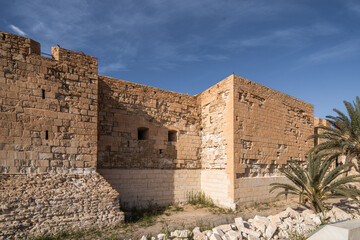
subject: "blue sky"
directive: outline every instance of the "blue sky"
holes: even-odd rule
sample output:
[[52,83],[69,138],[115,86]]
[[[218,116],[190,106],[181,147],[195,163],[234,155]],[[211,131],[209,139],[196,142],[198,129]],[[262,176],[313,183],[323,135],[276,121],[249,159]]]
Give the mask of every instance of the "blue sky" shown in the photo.
[[333,113],[332,108],[344,109],[342,100],[353,101],[360,93],[360,1],[304,0],[251,0],[247,1],[237,0],[154,0],[86,1],[80,0],[60,1],[16,0],[10,1],[1,0],[0,17],[0,30],[26,36],[41,43],[43,52],[51,53],[51,46],[58,44],[62,47],[98,57],[100,74],[173,91],[195,95],[220,81],[233,73],[311,103],[315,106],[315,116],[322,117]]

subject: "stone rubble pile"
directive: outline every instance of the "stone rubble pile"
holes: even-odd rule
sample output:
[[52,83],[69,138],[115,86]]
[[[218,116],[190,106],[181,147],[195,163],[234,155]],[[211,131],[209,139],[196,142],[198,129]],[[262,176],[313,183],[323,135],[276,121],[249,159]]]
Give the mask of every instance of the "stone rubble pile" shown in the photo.
[[182,240],[192,239],[197,240],[239,240],[246,239],[250,240],[281,239],[289,239],[292,233],[303,234],[307,234],[318,228],[323,221],[330,222],[360,217],[360,215],[348,213],[334,206],[332,209],[324,214],[316,214],[311,210],[305,210],[301,213],[291,208],[288,208],[279,214],[266,217],[256,215],[253,219],[249,219],[248,221],[244,221],[241,217],[235,218],[235,222],[232,224],[221,225],[216,227],[211,230],[203,230],[199,227],[195,227],[193,231],[187,230],[178,230],[171,232],[170,237],[162,233],[155,236],[144,235],[140,240],[145,240],[149,239],[154,240],[167,240],[165,239]]

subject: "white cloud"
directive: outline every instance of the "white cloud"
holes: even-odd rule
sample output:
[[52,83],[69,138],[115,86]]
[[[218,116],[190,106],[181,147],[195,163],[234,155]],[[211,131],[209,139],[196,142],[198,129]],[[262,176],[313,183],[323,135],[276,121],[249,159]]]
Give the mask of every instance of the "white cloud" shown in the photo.
[[353,1],[348,1],[346,4],[347,9],[352,12],[354,12],[358,14],[360,14],[360,6],[359,2]]
[[353,40],[341,43],[331,47],[315,52],[307,56],[306,56],[299,60],[305,65],[306,64],[313,64],[331,61],[341,60],[347,58],[351,57],[359,53],[360,49],[360,47],[358,43],[358,39],[355,41]]
[[290,28],[286,29],[276,30],[264,35],[253,38],[242,40],[238,42],[233,41],[229,46],[232,47],[248,47],[271,46],[300,46],[306,44],[309,40],[315,36],[324,36],[329,35],[336,34],[340,31],[334,26],[323,24],[318,23],[311,26],[304,27]]
[[8,26],[17,34],[23,36],[28,35],[18,27],[14,25],[13,26],[12,24]]
[[126,71],[128,70],[126,64],[125,64],[120,61],[103,66],[101,65],[99,65],[99,73],[101,74],[105,74],[117,71]]

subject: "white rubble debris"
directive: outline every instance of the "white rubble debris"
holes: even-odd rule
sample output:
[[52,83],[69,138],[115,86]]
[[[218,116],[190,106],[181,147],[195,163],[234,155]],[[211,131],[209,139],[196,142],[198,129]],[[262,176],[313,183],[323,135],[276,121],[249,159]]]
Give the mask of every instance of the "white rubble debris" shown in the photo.
[[[301,212],[295,210],[289,207],[286,210],[275,215],[271,215],[266,217],[257,215],[252,219],[245,220],[241,217],[237,217],[234,219],[234,223],[217,226],[209,230],[204,230],[199,227],[195,227],[192,231],[188,230],[175,230],[168,236],[162,233],[157,235],[157,237],[151,237],[152,240],[164,240],[168,239],[179,240],[188,240],[192,239],[197,240],[240,240],[244,239],[253,240],[288,239],[291,238],[291,234],[297,232],[297,234],[307,234],[315,230],[324,222],[343,220],[360,216],[357,214],[349,213],[333,205],[332,209],[322,214],[318,213],[318,214],[311,210],[305,210]],[[140,240],[145,240],[150,239],[150,236],[145,235],[140,238]],[[360,206],[356,205],[357,209]]]

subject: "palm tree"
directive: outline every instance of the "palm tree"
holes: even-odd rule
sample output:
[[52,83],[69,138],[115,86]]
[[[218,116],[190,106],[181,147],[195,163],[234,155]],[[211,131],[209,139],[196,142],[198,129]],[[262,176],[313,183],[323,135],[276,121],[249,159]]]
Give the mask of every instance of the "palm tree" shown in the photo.
[[331,157],[318,154],[314,155],[310,154],[307,157],[307,168],[303,168],[296,162],[291,162],[286,169],[281,170],[282,172],[293,184],[278,183],[272,183],[271,186],[270,193],[277,189],[282,189],[277,196],[290,194],[297,195],[302,199],[306,199],[308,201],[315,212],[324,212],[324,201],[328,199],[329,197],[339,195],[354,199],[356,202],[359,195],[360,197],[360,189],[352,188],[348,186],[349,183],[360,182],[360,175],[343,176],[346,171],[354,164],[348,163],[338,166],[331,170],[332,165],[336,158],[331,156]]
[[317,153],[326,153],[333,156],[345,155],[352,159],[353,157],[360,158],[360,100],[358,95],[352,105],[350,102],[344,101],[348,116],[336,109],[332,109],[337,113],[338,116],[326,116],[327,120],[331,123],[331,127],[323,126],[318,127],[318,129],[321,129],[320,132],[309,137],[310,138],[316,138],[324,140],[323,142],[313,148],[310,152]]

